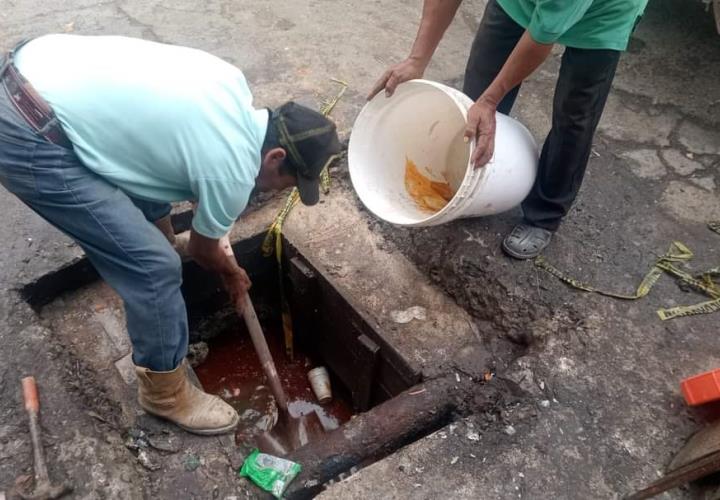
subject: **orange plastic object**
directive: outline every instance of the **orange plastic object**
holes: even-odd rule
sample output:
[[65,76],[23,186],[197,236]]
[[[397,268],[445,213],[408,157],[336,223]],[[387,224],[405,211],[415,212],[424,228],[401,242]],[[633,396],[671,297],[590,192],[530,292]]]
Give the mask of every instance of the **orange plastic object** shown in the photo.
[[693,376],[686,379],[681,382],[681,390],[687,404],[691,406],[695,406],[717,400],[720,400],[720,369],[716,369]]

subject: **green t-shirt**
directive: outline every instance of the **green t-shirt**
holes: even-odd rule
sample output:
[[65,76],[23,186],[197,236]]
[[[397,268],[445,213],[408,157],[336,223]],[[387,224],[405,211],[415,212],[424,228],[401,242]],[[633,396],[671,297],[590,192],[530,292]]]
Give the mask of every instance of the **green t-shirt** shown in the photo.
[[498,0],[499,5],[516,22],[525,28],[536,42],[545,44],[556,43],[575,48],[625,50],[634,27],[646,6],[648,0]]

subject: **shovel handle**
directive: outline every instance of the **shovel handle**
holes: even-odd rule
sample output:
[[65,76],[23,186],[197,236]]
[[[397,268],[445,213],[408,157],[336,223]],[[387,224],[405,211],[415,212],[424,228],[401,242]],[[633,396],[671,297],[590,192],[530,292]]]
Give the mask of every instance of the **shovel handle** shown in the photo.
[[39,400],[35,378],[32,376],[21,379],[25,408],[29,412],[39,413]]
[[[260,325],[249,295],[245,293],[244,301],[245,305],[243,313],[243,317],[264,371],[269,381],[270,387],[277,404],[280,415],[288,414],[287,398],[283,389],[273,360],[266,341],[264,334]],[[226,235],[220,238],[219,244],[224,253],[230,258],[235,259],[233,249],[228,237],[230,236]]]
[[273,360],[267,344],[266,340],[250,298],[246,292],[245,297],[245,306],[243,316],[248,330],[264,371],[268,378],[270,387],[279,409],[280,413],[287,413],[288,409],[286,396],[283,389]]

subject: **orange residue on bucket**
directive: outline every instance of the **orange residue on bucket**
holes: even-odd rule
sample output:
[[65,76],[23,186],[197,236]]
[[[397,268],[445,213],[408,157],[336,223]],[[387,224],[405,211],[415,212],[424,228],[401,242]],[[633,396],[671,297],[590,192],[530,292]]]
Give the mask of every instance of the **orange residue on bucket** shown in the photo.
[[436,212],[444,208],[453,197],[453,193],[451,188],[447,182],[434,181],[420,173],[417,167],[413,161],[406,157],[405,176],[405,186],[408,193],[420,209],[430,212]]

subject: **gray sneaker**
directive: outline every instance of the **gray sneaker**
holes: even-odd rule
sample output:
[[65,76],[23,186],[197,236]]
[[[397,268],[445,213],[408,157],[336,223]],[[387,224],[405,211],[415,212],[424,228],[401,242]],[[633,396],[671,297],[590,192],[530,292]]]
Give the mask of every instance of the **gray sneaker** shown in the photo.
[[517,225],[507,237],[503,241],[502,248],[506,254],[517,259],[531,259],[537,257],[548,245],[552,238],[553,232],[545,229],[523,223]]

